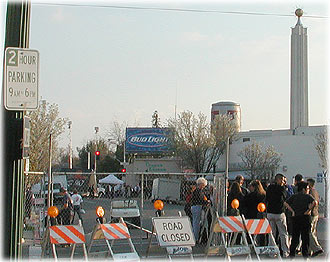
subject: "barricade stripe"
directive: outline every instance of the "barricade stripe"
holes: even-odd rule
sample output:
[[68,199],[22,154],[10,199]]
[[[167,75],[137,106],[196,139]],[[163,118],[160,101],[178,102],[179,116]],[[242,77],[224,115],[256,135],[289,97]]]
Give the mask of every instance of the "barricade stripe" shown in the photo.
[[59,243],[56,239],[51,236],[50,235],[50,240],[51,244],[59,244]]
[[267,219],[250,219],[248,220],[247,221],[247,228],[250,234],[267,234],[271,233],[271,228],[269,223]]
[[51,230],[59,236],[65,241],[67,242],[64,242],[69,244],[73,243],[75,242],[71,239],[71,238],[66,235],[56,226],[51,226],[51,228],[50,226]]
[[255,221],[257,222],[256,230],[255,228],[255,234],[260,234],[261,229],[264,223],[264,220]]
[[117,230],[127,238],[130,238],[130,236],[128,232],[118,226],[119,225],[123,226],[127,229],[126,225],[120,224],[111,224],[113,228],[115,228]]
[[71,226],[69,225],[66,225],[62,226],[58,226],[58,227],[63,233],[64,234],[70,238],[71,238],[73,242],[71,242],[77,244],[84,243],[75,233],[70,230],[70,227],[75,227],[79,232],[79,229],[83,229],[80,226],[76,225]]
[[[101,225],[102,230],[109,235],[115,239],[119,239],[119,236],[118,236],[110,230],[104,225]],[[105,235],[106,238],[111,239],[110,237],[106,237]]]
[[252,232],[251,229],[253,224],[253,220],[251,219],[249,220],[247,220],[247,222],[246,226],[250,234]]
[[[223,229],[224,229],[226,233],[231,232],[237,232],[238,230],[229,223],[230,222],[225,219],[227,218],[223,218],[223,217],[218,220],[222,221],[220,222],[229,228],[229,231],[227,228],[227,231],[224,227]],[[221,224],[220,225],[221,227]]]
[[230,217],[231,220],[236,223],[239,227],[239,230],[240,228],[243,232],[244,231],[244,227],[241,219],[239,219],[236,217]]
[[263,233],[271,233],[271,228],[269,223],[268,220],[265,220],[264,227],[265,227],[263,231],[265,232]]
[[84,243],[85,243],[85,237],[83,233],[78,230],[77,229],[76,227],[72,226],[67,226],[68,231],[69,230],[75,235]]

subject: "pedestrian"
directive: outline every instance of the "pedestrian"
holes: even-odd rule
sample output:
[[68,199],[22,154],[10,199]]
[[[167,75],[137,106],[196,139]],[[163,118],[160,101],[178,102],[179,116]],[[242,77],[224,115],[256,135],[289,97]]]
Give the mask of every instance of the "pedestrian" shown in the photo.
[[259,203],[264,203],[265,201],[266,193],[260,181],[258,180],[252,180],[249,185],[249,190],[251,192],[247,194],[244,198],[245,210],[245,214],[244,214],[247,219],[256,219],[261,217],[259,216],[258,215],[258,211],[257,207]]
[[73,224],[76,212],[78,216],[78,217],[81,222],[83,222],[82,217],[81,208],[82,208],[81,204],[82,205],[83,200],[81,196],[75,188],[73,191],[72,199],[73,205],[73,215],[71,224]]
[[293,230],[292,238],[290,248],[290,258],[295,258],[296,249],[299,243],[299,239],[301,236],[302,244],[302,254],[304,258],[308,258],[309,254],[308,252],[309,242],[309,237],[311,230],[311,219],[310,215],[313,208],[316,204],[316,202],[313,197],[309,193],[309,186],[307,182],[302,181],[297,184],[298,193],[295,194],[285,201],[285,206],[292,212]]
[[72,200],[69,194],[66,189],[62,187],[60,190],[60,194],[63,196],[62,201],[62,205],[58,216],[59,220],[58,223],[62,225],[69,225],[71,224],[71,220],[73,209],[73,205]]
[[236,182],[238,182],[241,188],[241,191],[244,197],[246,195],[250,192],[249,191],[246,187],[243,186],[244,182],[244,177],[241,175],[237,175],[235,179]]
[[209,205],[210,201],[206,198],[204,190],[207,184],[207,180],[205,178],[201,177],[196,180],[196,189],[193,191],[191,201],[192,224],[192,228],[193,232],[196,242],[198,241],[199,237],[202,207],[205,206]]
[[267,218],[270,224],[274,238],[276,239],[277,230],[279,235],[280,241],[280,245],[282,252],[282,256],[286,258],[289,256],[289,239],[287,229],[287,223],[285,214],[285,210],[284,203],[286,199],[287,193],[286,195],[285,180],[285,175],[278,173],[275,177],[275,181],[267,187],[266,194]]
[[298,188],[297,184],[303,181],[303,176],[300,174],[296,174],[294,178],[294,183],[292,187],[293,187],[293,192],[294,194],[298,193]]
[[309,249],[312,253],[311,257],[316,257],[324,252],[321,246],[318,241],[317,236],[317,225],[319,217],[318,206],[319,208],[319,195],[315,188],[314,187],[315,183],[315,179],[310,178],[306,180],[309,185],[310,192],[309,190],[309,192],[316,202],[316,204],[312,210],[311,215],[311,229],[309,237],[309,245],[310,243]]
[[[294,178],[293,184],[291,185],[286,184],[287,192],[287,199],[298,192],[297,185],[299,182],[303,181],[303,176],[300,174],[296,174]],[[293,226],[292,215],[290,211],[286,209],[287,225],[289,237],[289,242],[291,242],[293,231]],[[300,241],[297,247],[297,251],[296,252],[297,254],[301,252],[301,241]]]
[[[239,183],[235,181],[236,182],[233,182],[229,189],[227,199],[227,215],[230,216],[236,216],[244,213],[244,206],[245,208],[244,199],[244,195],[243,195],[241,187]],[[234,199],[236,199],[239,201],[239,205],[238,210],[234,209],[231,205],[231,204]]]
[[191,223],[192,221],[191,204],[192,194],[195,189],[196,189],[196,185],[195,184],[190,186],[185,198],[186,202],[184,208],[184,210],[186,214],[190,219]]

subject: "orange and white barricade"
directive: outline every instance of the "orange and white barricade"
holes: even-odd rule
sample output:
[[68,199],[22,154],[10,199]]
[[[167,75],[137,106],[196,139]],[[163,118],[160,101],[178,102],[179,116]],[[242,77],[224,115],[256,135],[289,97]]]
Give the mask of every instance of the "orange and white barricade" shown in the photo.
[[[206,256],[213,255],[220,255],[224,254],[226,259],[231,260],[230,257],[240,255],[247,255],[247,259],[251,259],[251,251],[247,241],[245,228],[243,218],[239,216],[235,216],[219,217],[217,216],[214,220],[211,227],[211,231],[209,239],[206,250]],[[241,239],[242,243],[235,245],[238,233],[242,235]]]
[[78,225],[62,225],[60,226],[50,226],[49,229],[49,239],[51,246],[52,244],[52,249],[55,260],[57,260],[56,248],[55,245],[64,244],[69,245],[73,245],[71,255],[71,261],[73,258],[74,253],[76,245],[77,244],[82,244],[85,260],[87,260],[87,252],[85,244],[86,241],[84,231],[82,226]]
[[[141,261],[138,255],[132,242],[130,234],[127,227],[126,223],[122,222],[121,223],[105,224],[97,224],[94,229],[88,251],[90,253],[91,248],[95,240],[104,239],[108,247],[110,253],[114,261]],[[132,252],[118,253],[114,253],[112,248],[115,240],[128,240],[128,246]],[[111,244],[108,242],[111,241]]]
[[[269,222],[267,219],[246,219],[245,222],[246,228],[248,232],[252,237],[253,244],[252,242],[252,244],[256,254],[256,255],[259,261],[260,259],[260,255],[266,255],[276,257],[281,260],[280,253],[279,249],[275,242]],[[259,246],[257,242],[257,236],[259,235],[263,235],[268,236],[268,242],[267,246]]]

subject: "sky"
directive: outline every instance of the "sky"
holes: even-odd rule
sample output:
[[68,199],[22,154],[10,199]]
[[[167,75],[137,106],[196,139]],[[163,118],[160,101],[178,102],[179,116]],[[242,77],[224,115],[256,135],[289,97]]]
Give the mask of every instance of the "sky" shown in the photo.
[[[329,4],[325,1],[289,1],[192,1],[105,1],[101,2],[73,1],[32,1],[30,43],[30,48],[38,50],[40,55],[39,93],[42,99],[59,105],[60,115],[72,121],[72,142],[74,150],[95,137],[95,126],[100,128],[99,136],[106,136],[114,121],[125,124],[129,127],[150,127],[152,113],[157,110],[162,124],[166,125],[166,119],[174,117],[176,113],[188,110],[196,114],[201,112],[210,118],[211,104],[222,101],[233,101],[241,105],[242,130],[289,129],[290,105],[290,42],[291,28],[298,22],[293,12],[298,8],[304,9],[302,24],[308,29],[308,74],[309,96],[309,125],[320,125],[329,124],[328,99],[329,18],[314,18],[308,16],[329,17]],[[0,0],[2,23],[0,34],[4,33],[5,2]],[[67,128],[59,143],[65,148],[69,143],[69,133]],[[179,11],[195,9],[199,11]],[[205,10],[217,12],[199,12]],[[0,46],[3,50],[3,39]]]

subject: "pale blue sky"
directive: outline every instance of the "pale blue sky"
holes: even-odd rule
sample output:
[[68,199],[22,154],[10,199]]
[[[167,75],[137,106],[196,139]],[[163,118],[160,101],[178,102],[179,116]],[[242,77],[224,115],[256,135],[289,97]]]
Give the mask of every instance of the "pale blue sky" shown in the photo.
[[[261,129],[282,129],[289,128],[290,84],[290,41],[291,29],[296,23],[294,12],[297,7],[303,8],[306,15],[329,16],[329,7],[326,1],[308,1],[278,1],[266,4],[261,1],[209,1],[205,3],[197,1],[166,1],[162,4],[158,1],[134,1],[129,2],[109,1],[97,2],[102,6],[124,6],[177,8],[292,15],[290,17],[280,16],[263,16],[189,12],[125,9],[98,7],[50,5],[51,2],[32,1],[30,48],[40,50],[40,95],[49,102],[59,104],[61,116],[69,118],[73,123],[73,147],[80,147],[89,139],[93,139],[95,126],[99,126],[101,136],[108,129],[113,121],[126,122],[131,126],[150,126],[152,113],[157,109],[163,124],[168,117],[174,117],[175,102],[178,112],[189,110],[195,113],[202,112],[209,117],[212,103],[223,101],[232,101],[240,103],[242,112],[242,130]],[[329,19],[302,17],[302,24],[308,28],[309,90],[309,105],[310,125],[330,124],[327,112],[328,58]],[[73,5],[92,5],[96,2],[73,1]],[[62,138],[62,145],[68,144],[68,136],[66,132]]]

